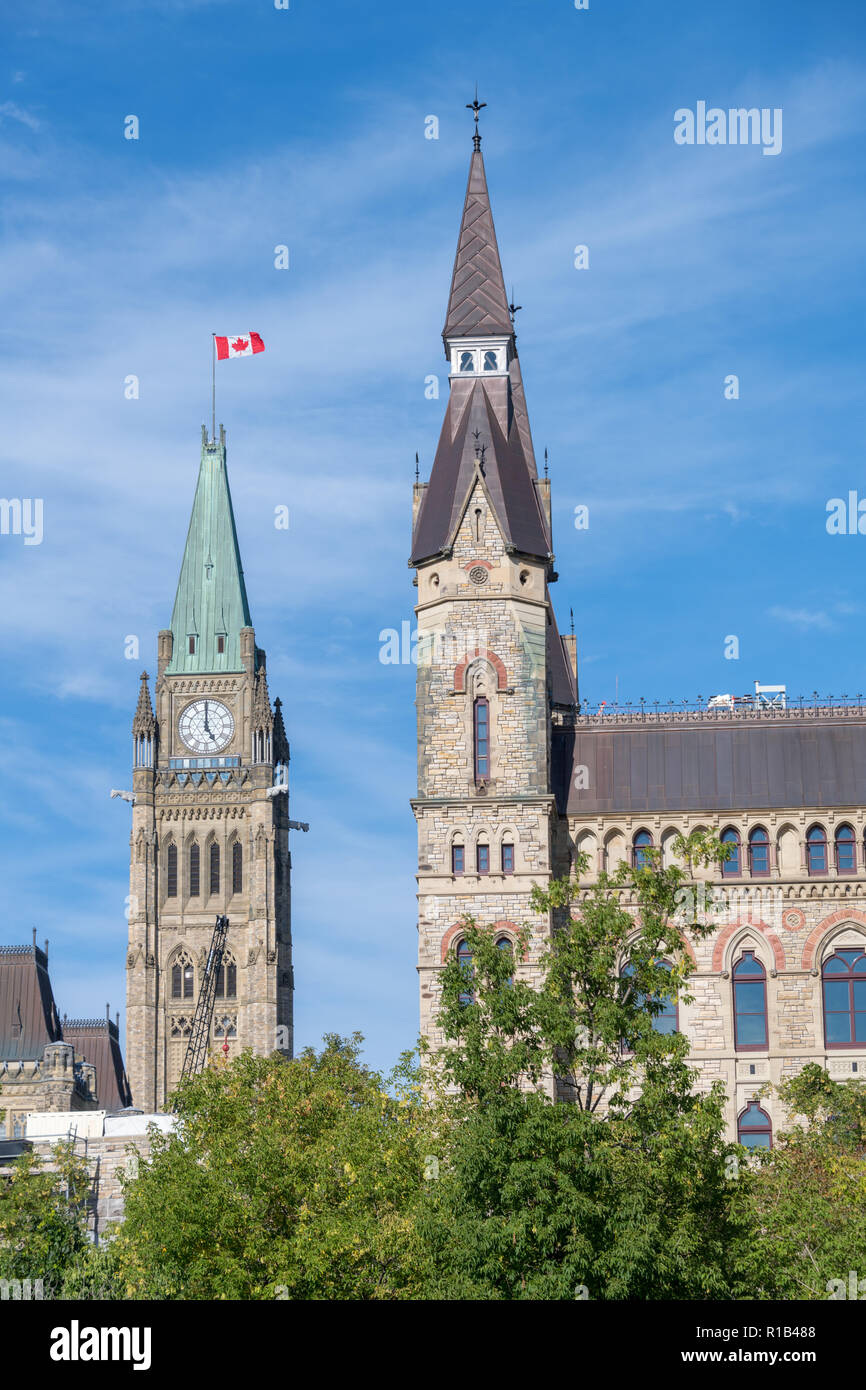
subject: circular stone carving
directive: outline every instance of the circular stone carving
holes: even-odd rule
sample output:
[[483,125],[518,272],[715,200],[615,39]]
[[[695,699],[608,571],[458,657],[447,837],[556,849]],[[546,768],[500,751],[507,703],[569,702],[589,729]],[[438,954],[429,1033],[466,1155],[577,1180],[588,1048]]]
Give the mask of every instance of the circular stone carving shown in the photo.
[[484,585],[488,580],[488,572],[484,567],[480,566],[473,566],[469,571],[469,578],[471,582],[477,585]]
[[782,923],[786,930],[793,932],[801,931],[805,926],[805,913],[799,909],[789,909],[782,913]]

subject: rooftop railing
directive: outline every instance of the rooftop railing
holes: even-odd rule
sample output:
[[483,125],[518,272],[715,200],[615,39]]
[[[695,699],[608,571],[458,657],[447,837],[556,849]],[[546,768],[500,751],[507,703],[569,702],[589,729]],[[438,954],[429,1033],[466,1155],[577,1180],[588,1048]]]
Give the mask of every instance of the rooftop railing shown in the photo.
[[866,717],[866,694],[821,696],[816,692],[809,696],[787,697],[784,705],[756,699],[752,696],[732,697],[731,703],[710,704],[710,700],[721,698],[699,696],[678,701],[654,701],[643,699],[618,703],[602,702],[597,704],[587,701],[582,702],[576,715],[577,724],[598,725],[712,722],[719,723],[798,721],[827,718],[836,719],[861,719]]

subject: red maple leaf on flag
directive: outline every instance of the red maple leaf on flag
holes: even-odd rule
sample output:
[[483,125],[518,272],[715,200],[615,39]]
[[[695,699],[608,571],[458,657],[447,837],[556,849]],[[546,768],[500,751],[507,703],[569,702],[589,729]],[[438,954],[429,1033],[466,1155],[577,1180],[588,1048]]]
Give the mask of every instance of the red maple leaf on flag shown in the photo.
[[238,352],[244,351],[248,346],[248,339],[238,338],[231,345],[233,351]]

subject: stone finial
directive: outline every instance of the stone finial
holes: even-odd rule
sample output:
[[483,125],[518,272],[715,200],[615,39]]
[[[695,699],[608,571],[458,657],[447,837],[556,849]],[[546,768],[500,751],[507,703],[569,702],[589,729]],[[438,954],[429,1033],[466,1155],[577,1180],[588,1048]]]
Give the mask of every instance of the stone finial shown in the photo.
[[147,671],[141,673],[138,700],[132,727],[133,735],[153,736],[156,726],[148,683],[149,679]]

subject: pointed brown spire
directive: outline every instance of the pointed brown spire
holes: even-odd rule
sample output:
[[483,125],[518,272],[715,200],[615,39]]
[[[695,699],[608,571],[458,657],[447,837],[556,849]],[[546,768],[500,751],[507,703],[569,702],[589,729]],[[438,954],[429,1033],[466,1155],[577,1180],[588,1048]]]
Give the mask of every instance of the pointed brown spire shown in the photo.
[[513,329],[499,256],[482,154],[479,146],[472,154],[460,232],[452,279],[447,316],[443,334],[444,339],[485,335],[513,335]]
[[255,728],[270,731],[273,727],[273,715],[271,707],[265,668],[261,667],[258,672],[255,690],[253,708],[253,724]]
[[274,759],[276,763],[287,763],[289,759],[289,746],[282,714],[282,703],[279,697],[275,701],[275,707],[273,731],[273,741]]
[[156,726],[148,684],[149,677],[146,671],[141,674],[138,701],[134,716],[132,729],[133,735],[152,736]]

